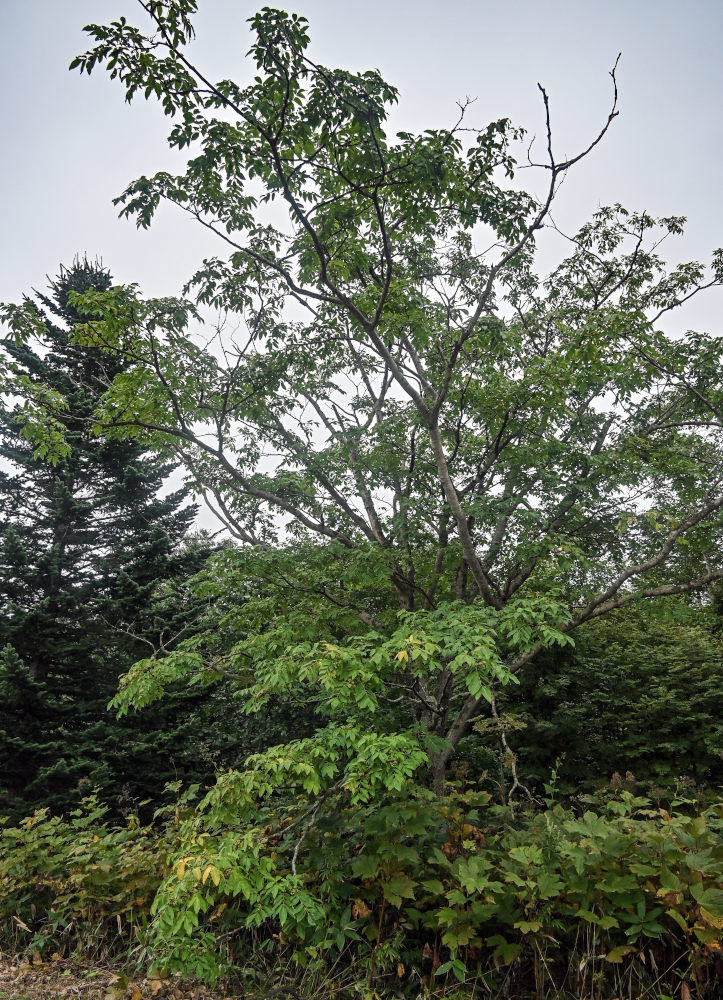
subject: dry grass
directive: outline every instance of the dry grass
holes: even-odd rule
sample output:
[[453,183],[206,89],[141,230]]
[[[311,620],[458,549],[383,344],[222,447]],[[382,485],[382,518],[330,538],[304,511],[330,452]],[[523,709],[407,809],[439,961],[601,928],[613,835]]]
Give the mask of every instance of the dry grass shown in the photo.
[[190,983],[175,976],[165,978],[131,977],[115,966],[98,964],[87,964],[58,956],[44,962],[37,953],[34,959],[15,960],[0,956],[0,1000],[234,1000],[234,994],[224,993],[196,983]]

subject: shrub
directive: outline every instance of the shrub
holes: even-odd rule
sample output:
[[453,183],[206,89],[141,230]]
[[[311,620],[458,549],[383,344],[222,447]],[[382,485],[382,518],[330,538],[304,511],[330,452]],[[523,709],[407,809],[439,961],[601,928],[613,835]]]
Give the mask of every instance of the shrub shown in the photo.
[[140,825],[135,816],[129,816],[124,827],[106,825],[104,818],[108,810],[92,795],[66,818],[49,815],[47,810],[39,810],[16,827],[2,829],[0,836],[0,943],[8,950],[38,952],[81,950],[94,953],[126,951],[148,924],[151,905],[166,870],[165,859],[169,849],[172,825],[162,830]]
[[557,649],[539,655],[533,667],[522,671],[520,688],[508,689],[499,697],[501,709],[512,711],[525,730],[511,740],[518,755],[520,772],[526,782],[540,787],[555,765],[561,789],[572,792],[584,786],[590,791],[601,778],[607,781],[612,773],[631,771],[641,783],[670,789],[682,775],[700,786],[719,787],[723,779],[723,645],[710,610],[670,599],[641,608],[624,610],[614,618],[595,621],[576,632],[575,648]]
[[260,815],[258,827],[244,827],[219,812],[219,786],[196,809],[176,810],[160,829],[142,828],[132,818],[124,829],[105,826],[103,809],[93,798],[66,821],[39,813],[2,835],[0,930],[3,942],[34,949],[79,947],[127,953],[132,943],[153,963],[213,981],[242,967],[247,978],[260,969],[335,970],[336,981],[365,979],[374,992],[448,989],[457,981],[466,992],[482,986],[501,995],[588,995],[594,982],[598,997],[640,994],[645,987],[672,994],[686,979],[699,996],[714,998],[716,977],[723,971],[720,940],[723,927],[723,801],[694,816],[684,801],[667,811],[622,789],[606,800],[588,801],[582,814],[554,802],[541,812],[516,812],[491,804],[487,793],[459,790],[443,799],[421,789],[389,795],[382,805],[340,805],[333,813]]

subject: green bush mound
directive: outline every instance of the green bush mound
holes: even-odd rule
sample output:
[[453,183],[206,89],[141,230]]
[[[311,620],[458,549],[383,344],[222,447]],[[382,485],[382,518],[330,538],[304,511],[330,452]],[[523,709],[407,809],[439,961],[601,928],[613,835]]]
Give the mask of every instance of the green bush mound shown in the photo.
[[345,807],[311,825],[262,814],[257,828],[217,822],[213,789],[195,809],[186,802],[159,814],[155,827],[143,827],[131,816],[124,828],[105,825],[103,807],[93,798],[65,820],[39,812],[15,828],[3,830],[0,863],[0,944],[4,949],[104,953],[216,981],[222,976],[297,976],[326,975],[339,993],[352,984],[379,995],[457,990],[494,996],[636,996],[644,986],[654,996],[679,995],[685,983],[693,996],[713,998],[723,970],[723,800],[696,815],[684,801],[664,809],[623,789],[572,808],[551,802],[538,812],[493,805],[486,793],[459,790],[443,799],[418,788],[390,796],[380,805]]
[[171,825],[157,828],[140,825],[136,816],[129,816],[124,827],[104,822],[109,810],[92,795],[67,817],[50,816],[47,809],[39,810],[15,827],[3,829],[0,844],[0,945],[11,952],[69,953],[75,951],[98,956],[125,952],[139,943],[148,924],[151,905],[166,871],[166,859],[172,848]]
[[503,711],[512,712],[525,731],[514,740],[520,770],[527,784],[540,787],[555,766],[560,790],[567,793],[593,788],[601,776],[630,771],[647,787],[671,787],[683,775],[700,787],[720,787],[723,782],[723,620],[712,608],[668,599],[620,612],[613,618],[595,620],[576,632],[575,645],[547,650],[523,670],[520,685],[507,688],[499,700]]

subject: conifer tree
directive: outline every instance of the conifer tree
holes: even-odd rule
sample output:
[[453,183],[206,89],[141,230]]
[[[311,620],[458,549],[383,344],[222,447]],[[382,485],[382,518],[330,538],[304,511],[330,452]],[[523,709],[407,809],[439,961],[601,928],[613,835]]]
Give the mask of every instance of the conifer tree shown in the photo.
[[188,731],[199,723],[189,710],[190,698],[159,715],[158,726],[116,721],[106,708],[120,675],[169,622],[157,620],[153,596],[160,581],[177,581],[199,567],[208,551],[206,544],[181,545],[195,515],[185,489],[158,495],[173,468],[148,457],[135,441],[109,442],[94,435],[89,420],[113,363],[99,353],[76,348],[70,342],[69,333],[81,317],[68,301],[69,292],[111,288],[111,275],[100,264],[78,259],[51,283],[49,294],[36,296],[43,329],[36,343],[6,346],[19,374],[68,400],[62,421],[70,450],[54,465],[42,460],[22,433],[23,399],[0,413],[0,646],[0,772],[0,812],[24,812],[38,804],[62,809],[85,788],[99,786],[111,796],[154,792],[175,774],[174,762],[193,771],[195,742]]

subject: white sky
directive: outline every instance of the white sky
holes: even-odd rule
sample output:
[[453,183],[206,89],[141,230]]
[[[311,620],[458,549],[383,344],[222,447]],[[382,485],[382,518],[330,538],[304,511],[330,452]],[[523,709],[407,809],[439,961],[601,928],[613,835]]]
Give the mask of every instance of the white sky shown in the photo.
[[[508,0],[507,4],[453,0],[363,0],[294,0],[293,8],[310,19],[313,55],[323,63],[357,69],[376,68],[401,91],[393,125],[411,131],[452,124],[458,98],[477,97],[471,116],[479,126],[503,115],[541,136],[544,124],[537,82],[543,83],[551,98],[557,150],[561,154],[576,152],[592,138],[607,113],[611,93],[608,73],[619,51],[620,115],[603,145],[566,180],[555,219],[570,229],[585,221],[597,205],[620,201],[628,207],[689,217],[688,236],[671,250],[674,255],[706,260],[714,247],[723,244],[723,199],[720,193],[720,166],[723,159],[723,64],[723,1],[714,0]],[[78,253],[102,256],[117,281],[137,281],[148,295],[175,294],[205,253],[221,250],[189,222],[166,208],[147,233],[120,219],[110,201],[137,175],[179,165],[165,148],[166,122],[156,104],[124,104],[121,88],[96,70],[90,78],[66,71],[72,57],[87,46],[81,27],[90,20],[107,21],[122,14],[139,24],[145,16],[134,0],[0,0],[0,26],[2,239],[0,249],[0,301],[14,301]],[[199,0],[195,57],[214,78],[231,75],[244,80],[251,68],[243,60],[250,40],[245,20],[258,6],[248,0]],[[715,291],[689,309],[683,325],[717,330],[723,295]]]

